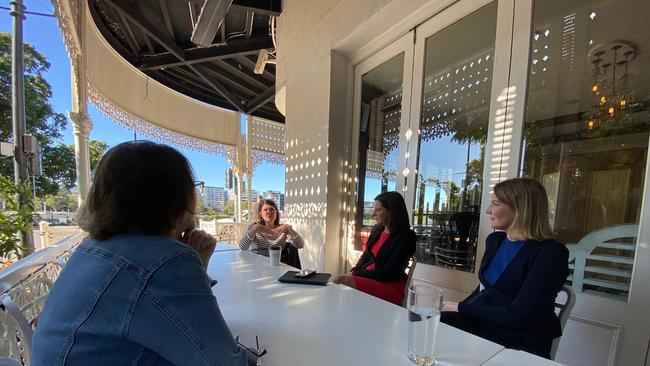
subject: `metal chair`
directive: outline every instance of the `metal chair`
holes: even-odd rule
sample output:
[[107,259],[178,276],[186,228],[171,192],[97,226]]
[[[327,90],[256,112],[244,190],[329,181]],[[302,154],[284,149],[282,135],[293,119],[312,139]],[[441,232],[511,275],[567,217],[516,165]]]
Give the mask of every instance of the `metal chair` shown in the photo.
[[[556,298],[555,306],[558,311],[557,314],[561,324],[561,329],[564,330],[566,324],[572,309],[575,304],[576,299],[574,291],[569,286],[564,286]],[[554,339],[552,343],[552,347],[550,353],[551,359],[555,359],[556,354],[561,338],[561,336]],[[562,292],[566,294],[564,301],[558,301]]]
[[412,282],[412,278],[415,271],[416,263],[417,265],[416,257],[414,256],[410,258],[409,267],[408,265],[407,268],[408,272],[408,276],[405,285],[404,292],[404,296],[402,302],[402,306],[406,308],[407,304],[408,290]]

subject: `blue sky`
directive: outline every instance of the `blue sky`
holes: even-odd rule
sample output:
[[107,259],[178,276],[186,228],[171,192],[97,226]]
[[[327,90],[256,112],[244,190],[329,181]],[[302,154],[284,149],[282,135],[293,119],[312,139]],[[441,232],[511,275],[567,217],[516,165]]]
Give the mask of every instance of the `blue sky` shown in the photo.
[[[53,91],[52,103],[56,111],[67,114],[71,107],[70,66],[69,60],[56,18],[28,15],[24,23],[24,41],[32,45],[47,58],[51,66],[45,76],[47,81],[51,84]],[[225,158],[217,156],[194,151],[175,146],[189,159],[194,169],[197,179],[205,181],[207,186],[225,186],[225,171],[229,166]],[[103,115],[89,103],[89,112],[94,125],[90,135],[91,139],[103,141],[112,146],[125,141],[133,140],[134,136],[133,131],[125,129]],[[271,190],[284,191],[284,168],[276,165],[262,164],[254,172],[252,188],[259,191]],[[26,0],[24,3],[28,11],[53,14],[53,8],[49,0]],[[0,9],[0,32],[12,33],[12,19],[7,10]],[[62,141],[66,144],[73,144],[72,128],[69,124]],[[0,6],[9,7],[9,0],[0,0]],[[147,137],[138,135],[139,140]]]

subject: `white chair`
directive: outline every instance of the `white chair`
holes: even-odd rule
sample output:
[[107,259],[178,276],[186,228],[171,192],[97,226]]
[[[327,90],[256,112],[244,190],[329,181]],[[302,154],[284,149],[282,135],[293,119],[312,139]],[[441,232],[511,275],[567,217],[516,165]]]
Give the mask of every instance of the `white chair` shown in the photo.
[[[556,301],[555,306],[558,311],[557,315],[560,321],[562,330],[563,332],[572,309],[575,304],[576,299],[574,291],[568,286],[563,286],[562,290],[558,294],[555,301]],[[554,339],[552,343],[552,347],[550,353],[551,359],[555,359],[557,351],[561,338],[561,336]],[[564,292],[565,296],[560,295]]]
[[[573,275],[568,278],[572,283],[572,287],[575,292],[582,292],[584,285],[590,285],[625,293],[629,292],[629,283],[616,282],[599,278],[595,274],[606,274],[618,276],[624,278],[631,278],[633,270],[622,268],[613,268],[596,264],[587,265],[588,260],[613,263],[624,266],[631,266],[634,262],[634,253],[636,249],[636,239],[638,232],[638,224],[619,224],[596,229],[583,237],[577,244],[567,245],[570,253],[568,266],[574,270]],[[618,255],[603,255],[594,253],[596,248],[616,249],[619,253]],[[620,242],[620,239],[628,239],[624,242]]]
[[407,304],[408,290],[412,282],[412,278],[415,271],[415,269],[417,262],[415,256],[413,256],[410,260],[409,266],[407,268],[408,272],[408,276],[406,282],[404,291],[404,295],[402,303],[403,308],[407,306]]

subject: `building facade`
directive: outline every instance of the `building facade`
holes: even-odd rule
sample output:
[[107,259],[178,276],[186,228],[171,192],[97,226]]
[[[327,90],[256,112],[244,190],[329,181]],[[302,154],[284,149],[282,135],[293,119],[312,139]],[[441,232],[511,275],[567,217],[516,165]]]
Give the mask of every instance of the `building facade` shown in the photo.
[[223,211],[228,200],[228,193],[224,187],[205,186],[201,195],[201,199],[203,204],[207,207],[212,208],[219,212]]
[[265,192],[264,192],[263,196],[267,199],[269,199],[273,200],[277,204],[280,211],[284,211],[285,207],[285,195],[279,191],[274,191],[270,190]]

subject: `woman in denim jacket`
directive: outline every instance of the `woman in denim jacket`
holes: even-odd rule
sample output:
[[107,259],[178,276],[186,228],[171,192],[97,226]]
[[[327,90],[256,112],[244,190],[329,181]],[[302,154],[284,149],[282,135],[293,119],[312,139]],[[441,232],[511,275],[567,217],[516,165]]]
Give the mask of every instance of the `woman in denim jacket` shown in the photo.
[[78,215],[78,223],[91,237],[79,246],[62,271],[49,296],[34,335],[31,365],[87,365],[98,366],[137,365],[247,365],[247,354],[234,340],[223,318],[211,289],[206,267],[217,242],[203,231],[194,230],[193,212],[196,198],[192,170],[186,158],[173,148],[150,142],[129,142],[118,145],[107,152],[98,165],[94,181],[87,198]]

